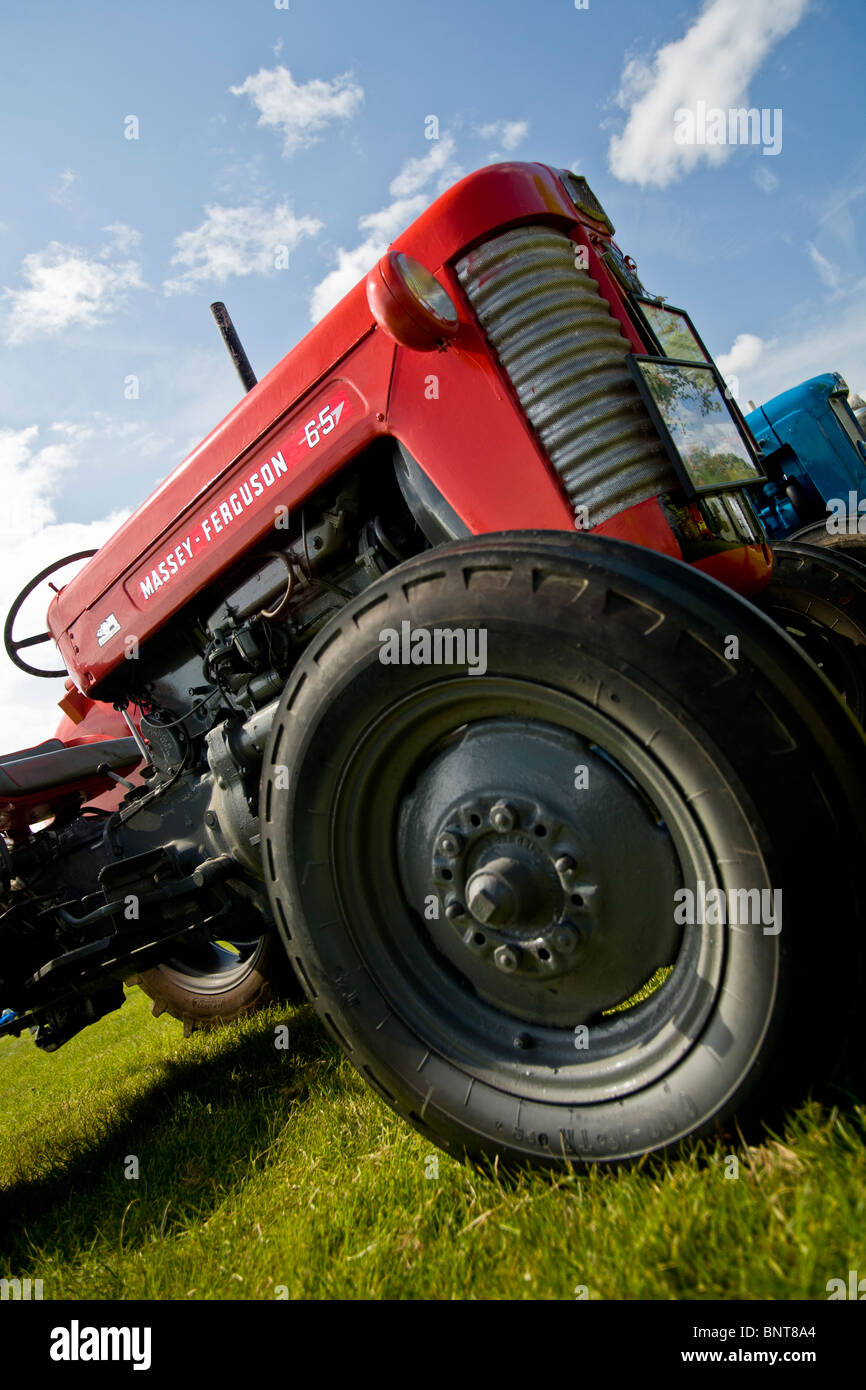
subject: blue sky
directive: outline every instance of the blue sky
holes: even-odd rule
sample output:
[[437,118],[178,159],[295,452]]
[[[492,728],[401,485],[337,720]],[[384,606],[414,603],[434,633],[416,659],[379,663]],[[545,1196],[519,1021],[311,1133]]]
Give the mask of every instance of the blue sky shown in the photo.
[[[200,0],[127,6],[115,3],[5,7],[0,24],[0,484],[3,488],[1,603],[53,556],[99,542],[233,405],[240,390],[207,309],[211,299],[224,297],[260,375],[303,336],[315,316],[365,272],[391,238],[448,183],[495,158],[525,158],[574,167],[588,177],[650,289],[689,309],[710,348],[739,379],[741,400],[761,400],[816,372],[835,369],[866,393],[864,226],[866,215],[863,0],[590,0],[585,10],[568,0],[377,0],[373,5],[350,0]],[[676,146],[671,139],[673,111],[701,101],[710,107],[751,106],[782,111],[782,151],[770,157],[758,145]],[[0,697],[32,738],[51,733],[53,686],[0,677]],[[439,140],[425,140],[425,119],[438,118]]]

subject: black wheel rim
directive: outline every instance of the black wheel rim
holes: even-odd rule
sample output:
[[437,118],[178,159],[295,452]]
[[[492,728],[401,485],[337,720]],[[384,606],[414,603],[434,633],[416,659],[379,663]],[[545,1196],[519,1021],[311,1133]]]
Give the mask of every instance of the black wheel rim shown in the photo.
[[423,1038],[484,1081],[509,1087],[530,1099],[556,1096],[590,1102],[622,1095],[653,1083],[676,1065],[696,1043],[722,986],[726,948],[725,927],[702,924],[684,929],[669,975],[642,1003],[582,1021],[591,1038],[588,1050],[577,1051],[574,1026],[550,1026],[510,1013],[483,998],[434,943],[407,902],[397,843],[407,790],[458,730],[486,721],[519,720],[574,733],[605,752],[630,786],[657,808],[675,851],[682,885],[694,889],[703,880],[707,891],[721,885],[710,846],[685,793],[677,787],[653,752],[597,710],[566,693],[515,678],[487,676],[482,690],[469,678],[431,683],[394,706],[368,727],[345,762],[332,812],[331,860],[343,914],[357,951],[394,1011]]
[[232,990],[242,983],[259,964],[267,937],[243,940],[230,940],[224,937],[195,946],[190,946],[161,964],[161,971],[176,984],[196,994],[220,994]]
[[866,694],[862,661],[862,647],[844,635],[836,635],[825,623],[813,620],[808,613],[796,610],[770,607],[768,611],[773,618],[819,667],[860,722],[866,722]]

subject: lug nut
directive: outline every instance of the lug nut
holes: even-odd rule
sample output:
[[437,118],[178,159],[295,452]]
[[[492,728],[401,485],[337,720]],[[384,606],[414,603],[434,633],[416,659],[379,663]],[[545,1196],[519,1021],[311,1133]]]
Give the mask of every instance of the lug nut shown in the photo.
[[439,838],[437,846],[438,852],[442,855],[449,858],[454,858],[459,855],[462,845],[460,837],[451,831],[445,831]]
[[567,875],[571,873],[575,870],[576,866],[575,860],[571,856],[563,855],[558,858],[555,862],[555,868],[560,875]]
[[569,925],[562,925],[554,931],[552,939],[554,946],[560,951],[566,954],[573,952],[579,943],[580,933]]
[[489,892],[470,884],[471,893],[470,898],[471,910],[474,917],[482,923],[496,925],[496,917],[498,904],[495,896]]
[[465,909],[462,903],[456,901],[448,904],[445,910],[446,917],[452,920],[462,918],[465,914]]
[[516,813],[510,805],[504,802],[497,802],[490,810],[490,821],[494,829],[504,833],[512,830],[516,820]]
[[518,968],[520,961],[520,953],[518,949],[508,946],[500,946],[495,950],[493,958],[496,965],[499,969],[507,973],[512,973]]

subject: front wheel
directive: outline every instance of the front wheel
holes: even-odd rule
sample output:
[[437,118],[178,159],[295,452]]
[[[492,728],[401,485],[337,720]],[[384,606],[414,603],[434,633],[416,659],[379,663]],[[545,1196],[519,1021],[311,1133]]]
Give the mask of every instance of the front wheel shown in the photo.
[[[450,1152],[546,1164],[626,1161],[765,1109],[839,1054],[849,1020],[863,896],[856,872],[865,827],[862,797],[866,741],[816,668],[755,608],[689,567],[637,547],[598,538],[518,533],[453,544],[401,565],[341,611],[311,645],[284,691],[265,755],[261,803],[266,876],[274,915],[294,965],[322,1020],[361,1073],[399,1114]],[[829,923],[838,951],[826,949]]]

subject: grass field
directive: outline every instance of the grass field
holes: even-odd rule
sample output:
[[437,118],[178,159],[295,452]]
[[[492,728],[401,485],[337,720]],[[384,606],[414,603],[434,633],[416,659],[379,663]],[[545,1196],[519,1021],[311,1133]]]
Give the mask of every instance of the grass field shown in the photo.
[[[42,1278],[45,1299],[502,1298],[574,1299],[582,1285],[590,1299],[826,1299],[826,1281],[866,1267],[866,1107],[842,1097],[839,1109],[804,1104],[780,1134],[739,1152],[739,1177],[726,1178],[725,1148],[702,1149],[657,1170],[509,1178],[479,1173],[444,1156],[394,1116],[333,1049],[309,1009],[275,1010],[212,1034],[183,1039],[179,1023],[149,1018],[149,1000],[133,989],[126,1004],[50,1056],[37,1051],[29,1037],[0,1041],[0,1277]],[[285,1021],[291,1033],[289,1050],[275,1049],[275,1025]]]

